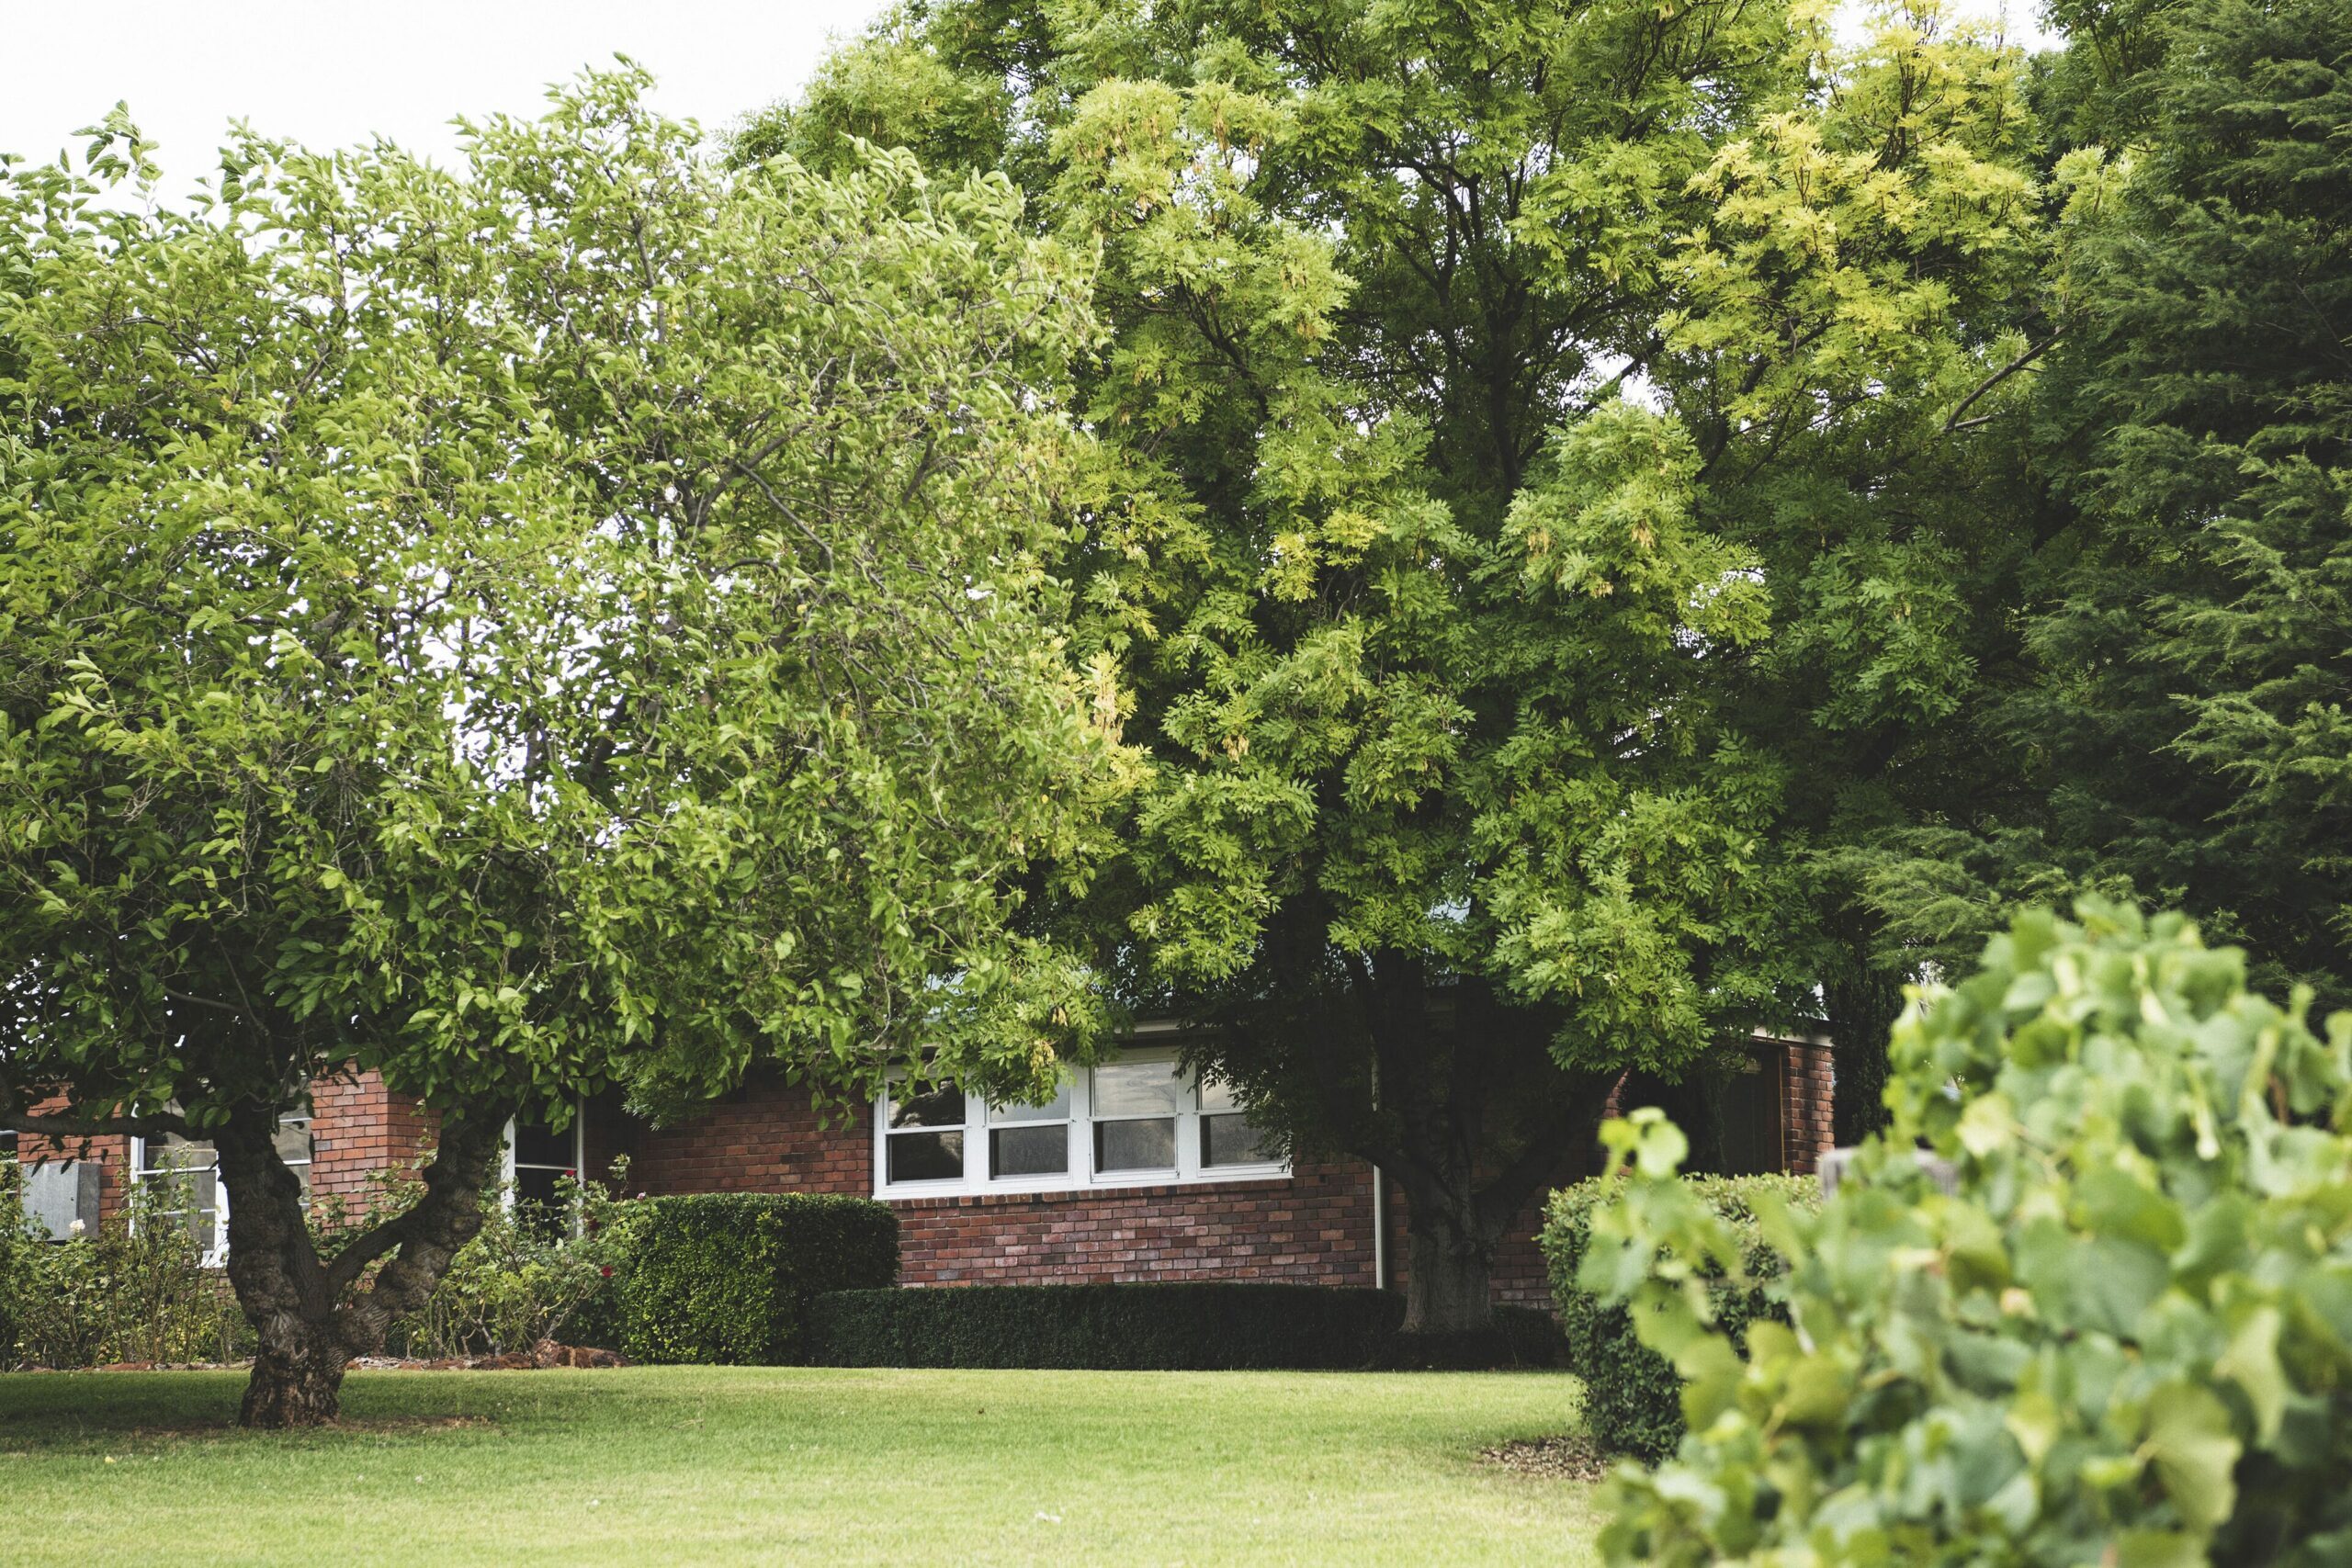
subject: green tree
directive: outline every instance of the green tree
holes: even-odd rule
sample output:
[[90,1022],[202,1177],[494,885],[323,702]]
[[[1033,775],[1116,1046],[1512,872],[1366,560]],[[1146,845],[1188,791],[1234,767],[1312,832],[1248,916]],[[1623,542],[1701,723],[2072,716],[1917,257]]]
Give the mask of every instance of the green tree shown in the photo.
[[[1864,499],[1916,449],[1880,432],[1941,423],[1995,367],[2009,294],[2030,284],[2035,184],[2015,169],[2014,57],[1938,36],[1933,10],[1904,11],[1860,52],[1839,50],[1815,12],[1748,4],[911,4],[833,61],[806,97],[747,129],[738,156],[851,157],[861,138],[1008,172],[1032,195],[1038,225],[1102,250],[1095,300],[1112,342],[1083,381],[1083,413],[1102,443],[1101,495],[1077,558],[1082,634],[1117,657],[1129,738],[1150,756],[1125,853],[1071,916],[1135,1007],[1170,1010],[1202,1025],[1195,1051],[1298,1143],[1375,1160],[1408,1199],[1410,1325],[1452,1329],[1484,1320],[1491,1250],[1508,1222],[1590,1134],[1610,1087],[1631,1070],[1655,1083],[1686,1077],[1725,1033],[1811,1009],[1825,952],[1789,800],[1823,727],[1794,683],[1871,682],[1846,721],[1872,734],[1952,705],[1946,551],[1858,536],[1887,525]],[[1850,498],[1816,516],[1764,478],[1801,460]],[[1824,585],[1825,535],[1856,561],[1842,599]],[[1891,580],[1920,608],[1890,623]]]
[[[119,112],[93,143],[89,173],[7,165],[0,208],[0,1124],[65,1137],[116,1131],[212,1141],[230,1202],[230,1276],[262,1342],[242,1419],[283,1426],[332,1417],[344,1365],[418,1304],[469,1235],[510,1115],[615,1084],[656,1111],[718,1091],[767,1062],[824,1091],[853,1092],[926,1044],[962,1075],[1027,1083],[1091,1018],[1084,970],[1008,923],[1038,862],[1080,875],[1097,797],[1116,782],[1113,689],[1070,666],[1048,576],[1078,453],[1058,389],[1091,329],[1082,265],[1016,227],[1021,200],[1001,178],[927,182],[905,154],[873,157],[823,180],[784,164],[729,173],[699,155],[693,130],[652,116],[627,73],[584,77],[540,121],[473,126],[465,172],[444,174],[386,147],[322,157],[241,134],[191,207],[155,204],[148,152]],[[415,1204],[320,1258],[271,1134],[316,1077],[369,1068],[439,1113],[439,1140]],[[141,202],[105,203],[93,179],[136,179]]]
[[2338,0],[2177,4],[2071,9],[2069,50],[2049,74],[2058,174],[2070,191],[2058,341],[2014,447],[2051,485],[2018,610],[2028,656],[1988,684],[1984,699],[2009,788],[1962,798],[1864,857],[1870,897],[1907,937],[1951,966],[2018,904],[2093,888],[2186,907],[2213,933],[2249,944],[2267,986],[2311,983],[2327,1006],[2352,1000],[2352,870],[2345,704],[2352,512],[2352,11]]
[[2048,507],[2048,474],[2020,455],[2034,382],[2059,332],[2067,297],[2060,258],[2071,187],[2046,176],[2044,135],[2027,104],[2028,63],[2019,52],[1931,3],[1871,9],[1853,46],[1815,45],[1806,77],[1812,89],[1724,141],[1700,179],[1710,209],[1671,254],[1679,291],[1654,372],[1705,452],[1705,515],[1755,555],[1770,598],[1771,639],[1731,673],[1744,728],[1778,754],[1792,779],[1779,839],[1808,873],[1802,913],[1783,936],[1813,981],[1838,1051],[1838,1133],[1849,1143],[1883,1120],[1883,1038],[1900,1005],[1900,984],[1931,953],[1869,897],[1873,847],[1888,830],[2019,794],[2015,759],[1986,695],[2012,683],[2027,657],[2015,614]]

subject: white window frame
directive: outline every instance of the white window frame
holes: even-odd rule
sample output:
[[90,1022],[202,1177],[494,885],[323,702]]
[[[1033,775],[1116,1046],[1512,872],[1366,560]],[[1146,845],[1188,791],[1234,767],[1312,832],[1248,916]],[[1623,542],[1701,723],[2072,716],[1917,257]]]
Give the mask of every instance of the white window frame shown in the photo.
[[[1056,1174],[996,1178],[989,1168],[993,1156],[992,1127],[1040,1125],[1036,1121],[992,1121],[985,1097],[967,1092],[963,1122],[923,1130],[963,1133],[965,1173],[956,1179],[894,1182],[888,1179],[889,1090],[877,1097],[873,1105],[872,1157],[876,1197],[890,1199],[1091,1191],[1177,1185],[1210,1185],[1289,1177],[1293,1170],[1287,1159],[1205,1168],[1202,1163],[1201,1101],[1197,1074],[1186,1074],[1174,1115],[1176,1164],[1170,1168],[1098,1173],[1094,1168],[1093,1068],[1071,1069],[1065,1080],[1070,1096],[1069,1115],[1064,1125],[1068,1143],[1067,1170]],[[1175,1050],[1143,1048],[1125,1051],[1110,1060],[1114,1063],[1178,1062]]]
[[[213,1145],[212,1164],[155,1168],[147,1163],[151,1140],[142,1135],[132,1135],[129,1144],[130,1178],[133,1184],[163,1177],[184,1176],[209,1169],[214,1177],[213,1226],[210,1236],[198,1238],[199,1266],[208,1269],[224,1268],[227,1260],[230,1199],[225,1182],[220,1178],[218,1146]],[[300,1123],[306,1132],[305,1158],[284,1161],[302,1185],[304,1208],[308,1209],[310,1195],[310,1172],[315,1165],[315,1113],[307,1112],[291,1118],[280,1118],[280,1131],[288,1119]],[[187,1142],[206,1143],[209,1140],[194,1139]]]
[[[509,1215],[514,1213],[517,1199],[516,1139],[518,1118],[510,1117],[502,1134],[501,1202]],[[586,1103],[583,1094],[576,1098],[571,1135],[572,1158],[569,1167],[550,1167],[534,1162],[528,1168],[571,1170],[576,1182],[586,1180],[585,1142]],[[575,1213],[571,1223],[573,1235],[580,1235],[580,1218]]]

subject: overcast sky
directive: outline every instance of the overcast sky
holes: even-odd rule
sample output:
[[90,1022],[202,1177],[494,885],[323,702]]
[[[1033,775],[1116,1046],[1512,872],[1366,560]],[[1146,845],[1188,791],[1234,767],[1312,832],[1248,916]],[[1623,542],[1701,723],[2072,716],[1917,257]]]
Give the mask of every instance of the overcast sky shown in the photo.
[[[180,190],[212,167],[211,155],[231,118],[246,118],[259,132],[325,148],[354,144],[378,132],[446,163],[456,152],[451,116],[536,112],[548,85],[625,52],[659,76],[658,107],[717,130],[805,83],[832,36],[853,34],[884,8],[885,0],[143,0],[74,5],[62,0],[0,0],[0,151],[46,161],[121,98],[161,150],[168,190]],[[2008,14],[2011,33],[2035,38],[2035,0],[1967,0],[1976,15]]]
[[447,163],[458,146],[451,116],[537,112],[548,84],[624,52],[658,75],[657,107],[715,130],[805,83],[832,36],[853,34],[884,8],[884,0],[155,0],[74,5],[62,0],[0,0],[0,150],[46,162],[120,99],[160,149],[168,187],[183,187],[212,166],[211,155],[232,118],[246,118],[257,131],[323,148],[356,143],[378,132]]

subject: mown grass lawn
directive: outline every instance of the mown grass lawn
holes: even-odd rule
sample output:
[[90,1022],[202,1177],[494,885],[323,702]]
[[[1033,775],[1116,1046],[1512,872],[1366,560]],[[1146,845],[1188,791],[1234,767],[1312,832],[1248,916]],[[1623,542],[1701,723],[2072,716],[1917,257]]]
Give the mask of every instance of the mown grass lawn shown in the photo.
[[1562,1374],[1172,1373],[652,1368],[620,1371],[482,1373],[357,1372],[345,1384],[345,1428],[302,1435],[243,1433],[228,1427],[243,1375],[196,1371],[0,1376],[0,1490],[10,1523],[1,1559],[85,1567],[92,1562],[360,1564],[844,1563],[1577,1563],[1589,1562],[1597,1521],[1590,1485],[1519,1474],[1477,1460],[1478,1448],[1573,1427],[1579,1385]]

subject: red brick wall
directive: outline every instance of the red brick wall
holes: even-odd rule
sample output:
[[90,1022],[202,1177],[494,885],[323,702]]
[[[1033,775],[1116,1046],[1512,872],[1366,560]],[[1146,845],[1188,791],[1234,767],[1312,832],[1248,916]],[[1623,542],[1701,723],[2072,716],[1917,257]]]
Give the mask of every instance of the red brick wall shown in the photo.
[[1783,1158],[1787,1169],[1803,1175],[1816,1171],[1819,1156],[1833,1147],[1834,1064],[1830,1046],[1824,1042],[1778,1042],[1785,1058],[1783,1077]]
[[[95,1162],[100,1167],[100,1223],[112,1220],[122,1210],[128,1169],[129,1138],[119,1134],[77,1138],[53,1138],[28,1134],[17,1139],[17,1158],[27,1165],[41,1160],[84,1160]],[[36,1113],[58,1109],[63,1102],[52,1100],[34,1106]]]
[[352,1077],[324,1078],[313,1081],[311,1194],[314,1201],[336,1196],[354,1205],[364,1204],[374,1193],[373,1173],[386,1169],[412,1170],[435,1144],[436,1122],[413,1099],[390,1092],[378,1074],[372,1071]]
[[[317,1079],[311,1088],[314,1112],[311,1181],[314,1197],[335,1193],[354,1201],[367,1193],[371,1171],[412,1165],[433,1142],[434,1122],[413,1100],[390,1092],[373,1071],[356,1076]],[[118,1218],[125,1204],[130,1170],[130,1138],[119,1134],[54,1140],[28,1134],[19,1140],[19,1157],[28,1162],[43,1157],[94,1160],[100,1165],[100,1213],[102,1224]]]
[[[1287,1179],[1057,1192],[888,1200],[901,1222],[903,1280],[909,1284],[1168,1280],[1215,1278],[1367,1285],[1373,1282],[1370,1171],[1360,1164],[1302,1165]],[[874,1194],[871,1117],[821,1125],[804,1093],[770,1081],[748,1086],[684,1127],[638,1130],[633,1137],[591,1129],[596,1144],[634,1146],[629,1187],[648,1192],[798,1190]]]
[[1364,1286],[1374,1283],[1370,1171],[1363,1166],[1303,1166],[1288,1178],[1046,1194],[1003,1194],[891,1201],[901,1222],[903,1282],[911,1284],[1175,1281],[1215,1279]]
[[630,1189],[653,1194],[722,1191],[809,1191],[873,1194],[870,1127],[866,1117],[827,1126],[820,1122],[806,1093],[773,1080],[761,1080],[731,1093],[684,1125],[669,1128],[611,1126],[609,1107],[593,1107],[589,1140],[593,1147],[626,1148],[631,1155]]

